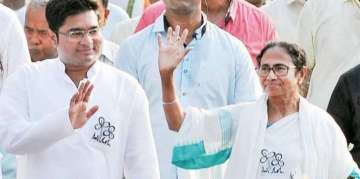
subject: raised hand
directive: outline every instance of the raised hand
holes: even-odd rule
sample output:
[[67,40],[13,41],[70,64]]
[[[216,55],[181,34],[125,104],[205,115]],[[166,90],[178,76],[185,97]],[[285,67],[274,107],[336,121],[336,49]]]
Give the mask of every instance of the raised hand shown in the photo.
[[91,81],[86,81],[85,83],[81,83],[77,93],[75,93],[72,97],[70,101],[69,114],[70,120],[73,128],[76,129],[80,128],[85,125],[85,124],[90,117],[94,114],[95,114],[98,109],[98,106],[94,106],[88,110],[87,105],[88,102],[92,91],[94,86],[89,82]]
[[167,32],[167,43],[163,43],[162,39],[160,34],[158,34],[159,54],[158,61],[159,59],[159,69],[161,76],[166,75],[172,75],[172,74],[176,67],[190,50],[190,49],[184,47],[184,44],[186,40],[188,34],[188,30],[187,29],[183,30],[182,34],[180,36],[180,26],[176,26],[175,31],[170,27],[169,28]]

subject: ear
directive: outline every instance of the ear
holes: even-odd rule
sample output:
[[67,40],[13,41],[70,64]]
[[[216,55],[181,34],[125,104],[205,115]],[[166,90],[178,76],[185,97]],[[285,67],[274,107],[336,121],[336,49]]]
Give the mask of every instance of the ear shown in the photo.
[[105,24],[107,20],[109,15],[110,15],[110,10],[109,9],[105,9]]
[[302,69],[296,72],[296,76],[298,85],[301,85],[303,82],[307,77],[309,71],[307,67],[308,66],[304,66]]

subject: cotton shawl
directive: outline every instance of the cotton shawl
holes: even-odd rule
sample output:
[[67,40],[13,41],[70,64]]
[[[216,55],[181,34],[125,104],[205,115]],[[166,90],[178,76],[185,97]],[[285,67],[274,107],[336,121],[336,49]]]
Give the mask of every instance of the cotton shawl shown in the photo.
[[[265,96],[254,102],[237,104],[209,111],[193,108],[187,108],[186,117],[180,130],[178,142],[173,151],[173,163],[179,167],[187,169],[196,169],[209,167],[223,163],[229,159],[228,166],[223,179],[255,179],[257,174],[258,166],[258,157],[261,149],[264,143],[265,132],[268,118],[267,113],[267,97]],[[347,144],[344,136],[340,129],[331,116],[321,109],[309,103],[303,98],[301,98],[299,108],[300,133],[302,148],[304,155],[304,178],[309,179],[346,179],[355,167],[357,170],[357,165],[353,160],[347,148]]]

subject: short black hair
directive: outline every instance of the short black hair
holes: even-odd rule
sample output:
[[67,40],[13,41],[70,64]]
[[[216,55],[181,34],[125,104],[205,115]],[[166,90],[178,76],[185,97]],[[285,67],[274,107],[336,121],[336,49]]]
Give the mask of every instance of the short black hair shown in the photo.
[[293,63],[298,71],[302,69],[307,66],[306,54],[304,50],[300,48],[297,44],[280,41],[281,42],[271,42],[266,45],[257,56],[256,59],[259,67],[261,64],[261,62],[262,58],[266,51],[274,47],[279,47],[285,50],[287,54],[291,57]]
[[96,14],[98,8],[97,3],[91,0],[50,0],[47,5],[46,8],[46,18],[49,25],[49,28],[57,35],[58,35],[58,31],[59,29],[64,23],[67,17],[79,14],[88,11],[95,11]]

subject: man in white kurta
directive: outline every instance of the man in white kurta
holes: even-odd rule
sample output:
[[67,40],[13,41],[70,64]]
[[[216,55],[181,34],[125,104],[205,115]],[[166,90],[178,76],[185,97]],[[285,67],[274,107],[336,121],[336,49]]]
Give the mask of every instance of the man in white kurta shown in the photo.
[[[147,99],[144,92],[136,80],[110,66],[98,61],[102,42],[102,37],[99,30],[98,18],[95,12],[98,6],[89,0],[51,0],[47,6],[46,13],[50,28],[57,34],[59,57],[25,66],[20,69],[8,78],[5,83],[0,98],[0,134],[2,138],[0,144],[6,151],[21,156],[18,179],[76,179],[80,178],[93,179],[118,179],[124,176],[128,179],[138,179],[142,178],[159,179],[158,166],[150,124]],[[83,89],[82,81],[85,79],[95,86],[90,97],[81,97]],[[93,106],[88,110],[87,104]],[[56,18],[58,21],[48,20]]]
[[[0,38],[0,93],[2,88],[3,82],[8,76],[15,72],[18,68],[24,64],[30,63],[30,57],[26,40],[24,32],[22,27],[18,21],[15,13],[10,9],[4,6],[0,2],[0,25],[1,29]],[[15,158],[11,155],[4,153],[3,159],[0,163],[2,166],[1,170],[3,172],[4,178],[12,178],[12,179],[16,177],[15,172],[16,171],[15,166],[16,165]]]
[[271,18],[271,19],[275,26],[277,31],[279,40],[283,41],[292,42],[296,42],[297,36],[297,26],[300,13],[304,5],[306,0],[276,0],[270,2],[260,8]]
[[310,65],[315,65],[311,76],[308,97],[309,101],[325,109],[326,109],[332,92],[340,75],[351,68],[360,63],[360,59],[353,58],[360,47],[360,4],[359,0],[313,0],[306,3],[300,17],[299,23],[298,36],[300,45],[304,48],[308,55],[308,59],[310,60]]

